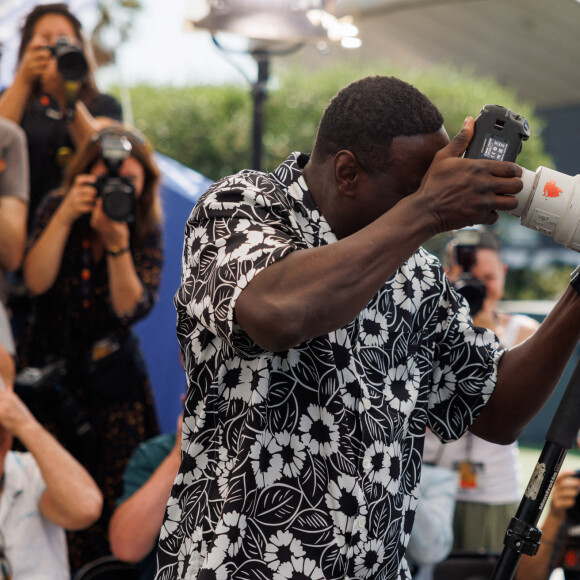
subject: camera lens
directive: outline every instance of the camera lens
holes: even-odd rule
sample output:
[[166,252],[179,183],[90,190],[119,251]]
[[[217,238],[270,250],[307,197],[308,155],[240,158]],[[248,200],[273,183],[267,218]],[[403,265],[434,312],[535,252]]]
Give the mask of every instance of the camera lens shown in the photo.
[[107,216],[116,221],[131,221],[133,214],[135,198],[134,195],[134,189],[133,185],[122,178],[108,176],[102,187],[101,194],[103,201],[103,209]]
[[57,61],[57,66],[60,73],[64,79],[71,81],[79,81],[88,73],[88,64],[81,50],[78,46],[69,43],[67,39],[62,37],[58,39],[53,51]]

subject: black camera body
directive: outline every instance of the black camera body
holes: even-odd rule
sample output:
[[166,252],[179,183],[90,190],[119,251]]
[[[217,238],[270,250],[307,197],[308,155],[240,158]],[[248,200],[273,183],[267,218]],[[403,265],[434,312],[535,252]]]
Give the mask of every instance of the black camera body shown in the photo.
[[102,157],[108,172],[98,177],[95,184],[98,194],[102,199],[103,209],[106,215],[115,221],[132,223],[135,219],[136,197],[135,187],[130,179],[121,176],[119,172],[124,160],[131,155],[132,147],[130,141],[123,135],[109,134],[101,138]]
[[85,415],[77,399],[61,380],[67,375],[65,360],[57,359],[49,362],[41,367],[27,367],[23,369],[16,375],[14,383],[15,390],[39,421],[43,422],[54,423],[64,440],[68,449],[77,457],[86,457],[94,453],[96,449],[96,431]]
[[482,308],[487,293],[485,284],[474,276],[470,271],[476,260],[477,247],[480,240],[480,234],[476,229],[470,228],[465,228],[455,232],[455,245],[454,249],[456,262],[462,268],[462,272],[458,280],[454,283],[454,287],[457,292],[465,298],[468,303],[472,317],[476,315]]
[[488,104],[482,108],[479,115],[475,120],[475,129],[474,134],[465,152],[464,157],[475,159],[486,159],[515,162],[516,159],[522,148],[522,142],[528,139],[530,135],[530,131],[528,123],[524,117],[502,106]]
[[65,80],[72,81],[79,81],[88,73],[88,64],[82,51],[76,44],[70,43],[66,37],[59,37],[54,46],[48,47],[51,52],[57,61],[57,66],[60,73]]

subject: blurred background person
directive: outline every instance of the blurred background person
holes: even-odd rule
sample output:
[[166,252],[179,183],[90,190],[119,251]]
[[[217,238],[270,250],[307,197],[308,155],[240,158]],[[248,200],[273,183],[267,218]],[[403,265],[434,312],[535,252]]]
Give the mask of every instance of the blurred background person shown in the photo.
[[[10,119],[24,128],[28,142],[31,180],[30,193],[29,226],[31,226],[36,209],[44,194],[60,185],[64,176],[64,172],[73,152],[98,128],[101,121],[121,120],[122,114],[120,105],[113,97],[100,93],[95,84],[91,67],[91,59],[83,38],[81,24],[64,3],[38,4],[27,16],[21,31],[21,42],[18,53],[18,65],[12,84],[0,95],[0,116]],[[83,73],[82,60],[87,64],[86,72],[73,80],[64,78],[58,66],[55,51],[58,42],[63,40],[69,44],[63,51],[74,53],[69,58],[69,65],[65,71],[68,76],[67,70]]]
[[405,555],[411,569],[413,580],[432,580],[435,565],[445,559],[451,551],[453,546],[453,518],[456,500],[457,488],[457,474],[453,471],[444,467],[425,464],[422,467],[417,508],[413,527]]
[[[89,474],[73,456],[64,449],[50,433],[43,428],[13,391],[14,369],[13,360],[4,348],[0,346],[0,520],[3,578],[34,580],[70,580],[65,529],[73,530],[85,528],[93,523],[100,515],[103,501],[101,492]],[[25,453],[10,450],[15,435],[26,448]]]
[[6,273],[15,271],[20,267],[23,256],[26,240],[26,225],[29,195],[29,177],[28,156],[26,146],[26,140],[23,130],[13,122],[0,117],[0,343],[13,357],[15,353],[15,346],[12,334],[7,306],[8,291]]
[[[469,432],[455,442],[443,444],[428,431],[426,437],[423,457],[425,462],[444,466],[459,472],[459,483],[454,520],[454,551],[475,551],[502,552],[505,533],[510,520],[515,514],[521,498],[519,472],[519,455],[517,443],[505,446],[493,444],[477,437]],[[490,329],[498,336],[502,345],[507,348],[523,341],[535,331],[540,324],[530,317],[502,312],[499,303],[503,296],[507,266],[501,261],[499,243],[495,235],[487,230],[473,230],[478,238],[470,248],[460,248],[457,237],[451,241],[446,254],[446,270],[451,282],[459,282],[464,269],[457,259],[458,251],[472,251],[475,259],[467,272],[483,284],[484,298],[480,308],[471,314],[476,325]]]
[[[542,534],[539,551],[535,556],[529,556],[523,555],[515,574],[515,580],[548,580],[555,568],[560,568],[565,580],[580,580],[580,500],[578,496],[580,489],[580,474],[572,470],[561,470],[555,482],[551,494],[550,508],[541,526]],[[561,578],[557,570],[552,576]]]
[[[38,205],[45,194],[61,184],[68,164],[77,148],[100,126],[122,120],[121,106],[113,97],[99,92],[94,81],[91,56],[84,40],[80,21],[72,14],[65,3],[38,4],[26,17],[22,28],[17,67],[12,84],[0,95],[0,115],[20,125],[25,131],[28,147],[30,171],[30,199],[28,211],[27,230],[30,231]],[[20,271],[9,276],[9,304],[12,312],[11,327],[17,339],[30,314],[30,300]],[[68,54],[57,60],[56,53],[59,43],[64,43],[59,52]]]
[[109,535],[112,552],[121,560],[139,565],[139,580],[154,580],[156,564],[155,557],[157,543],[171,489],[181,462],[181,433],[183,414],[179,415],[175,433],[165,433],[141,443],[127,465],[124,476],[123,494],[118,501],[118,505],[110,520]]
[[[26,367],[45,368],[61,362],[66,372],[41,388],[37,384],[28,389],[35,404],[34,411],[41,415],[44,422],[53,422],[56,434],[88,469],[104,492],[105,502],[102,519],[89,530],[71,536],[69,545],[73,569],[109,551],[107,532],[109,518],[122,491],[122,475],[128,459],[140,442],[156,435],[159,431],[151,386],[137,337],[132,330],[133,323],[147,315],[157,300],[163,259],[162,222],[159,194],[159,174],[150,146],[143,135],[129,128],[116,125],[95,133],[74,159],[62,187],[46,196],[38,212],[23,267],[26,284],[34,296],[33,317],[19,348],[20,366],[26,376]],[[65,405],[75,406],[75,412],[62,412]],[[63,403],[63,388],[68,394]]]

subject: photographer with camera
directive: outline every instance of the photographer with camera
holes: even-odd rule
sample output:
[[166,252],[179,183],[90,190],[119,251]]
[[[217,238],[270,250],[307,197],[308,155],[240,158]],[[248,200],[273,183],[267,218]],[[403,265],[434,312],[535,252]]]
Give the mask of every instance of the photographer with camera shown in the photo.
[[[33,580],[70,580],[65,530],[80,530],[92,524],[100,515],[103,501],[101,491],[84,467],[45,429],[37,421],[13,390],[14,364],[9,354],[0,345],[0,578]],[[24,445],[25,451],[18,452],[11,449],[14,436]]]
[[535,556],[522,556],[515,574],[515,580],[547,580],[555,568],[562,568],[565,580],[580,580],[580,472],[567,469],[560,471],[551,492],[551,501],[549,510],[541,525],[542,533],[539,550]]
[[22,29],[17,68],[12,84],[0,95],[0,116],[10,119],[23,127],[28,141],[31,182],[29,217],[28,224],[30,229],[37,206],[44,195],[61,184],[66,166],[75,150],[103,123],[121,120],[121,107],[113,97],[100,93],[95,84],[90,66],[91,60],[82,35],[81,24],[64,3],[38,5],[27,15]]
[[[518,506],[521,495],[519,481],[519,450],[516,442],[509,445],[496,445],[467,432],[458,440],[445,444],[429,431],[426,436],[423,457],[425,462],[453,469],[459,473],[459,484],[454,519],[454,551],[476,551],[501,552],[506,529]],[[501,261],[499,241],[492,232],[477,228],[470,228],[457,232],[447,245],[445,269],[450,280],[469,303],[474,324],[492,330],[499,338],[502,346],[507,348],[520,343],[531,335],[539,326],[538,322],[527,316],[502,312],[499,303],[503,296],[507,265]]]
[[[137,131],[119,125],[96,132],[73,159],[62,187],[47,196],[38,211],[23,268],[26,283],[33,295],[33,319],[19,348],[21,367],[44,367],[52,361],[62,361],[66,372],[56,382],[65,387],[76,400],[85,417],[96,433],[96,446],[92,449],[87,439],[76,453],[105,492],[103,516],[98,524],[75,540],[80,545],[71,544],[71,556],[76,567],[109,551],[106,533],[109,517],[122,490],[122,476],[126,462],[140,442],[159,433],[150,383],[136,335],[131,330],[132,324],[147,315],[157,300],[163,259],[161,212],[158,186],[160,175],[145,137]],[[62,441],[70,437],[60,422],[55,431]],[[44,411],[51,411],[47,403]]]

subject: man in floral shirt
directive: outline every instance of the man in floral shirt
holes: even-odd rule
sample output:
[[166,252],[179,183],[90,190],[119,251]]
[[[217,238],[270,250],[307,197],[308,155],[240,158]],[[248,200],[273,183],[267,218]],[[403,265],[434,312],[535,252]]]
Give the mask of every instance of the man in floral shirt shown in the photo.
[[504,354],[492,332],[472,326],[467,305],[452,290],[437,259],[420,247],[433,234],[477,223],[494,223],[498,210],[514,209],[522,170],[515,164],[461,158],[473,131],[473,119],[468,118],[461,133],[450,143],[440,113],[426,97],[405,82],[388,77],[367,77],[346,87],[331,101],[322,118],[312,156],[294,153],[270,175],[246,170],[213,185],[198,202],[187,223],[181,286],[175,297],[179,338],[189,379],[182,437],[182,464],[174,484],[160,536],[157,579],[323,580],[410,579],[404,555],[416,509],[424,433],[427,426],[443,440],[458,439],[469,427],[479,435],[500,442],[511,441],[546,400],[579,337],[580,299],[571,288],[565,295],[566,301],[526,345]]

